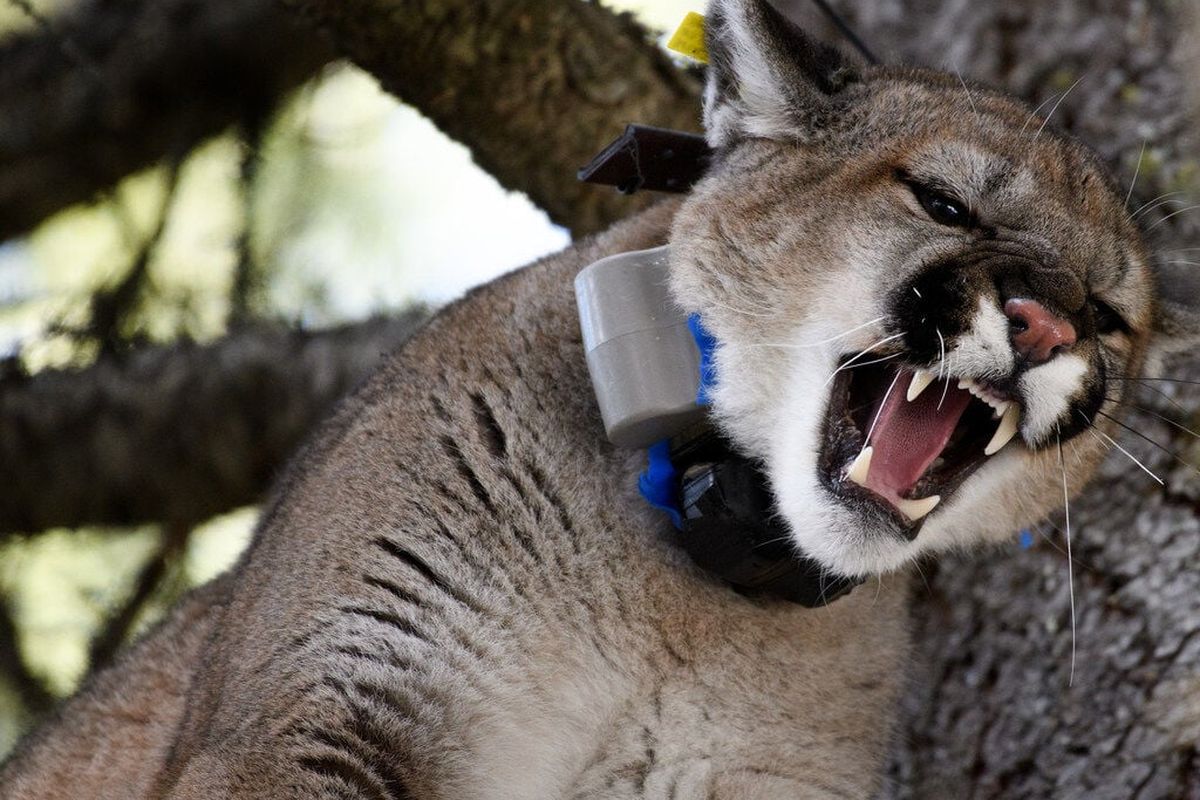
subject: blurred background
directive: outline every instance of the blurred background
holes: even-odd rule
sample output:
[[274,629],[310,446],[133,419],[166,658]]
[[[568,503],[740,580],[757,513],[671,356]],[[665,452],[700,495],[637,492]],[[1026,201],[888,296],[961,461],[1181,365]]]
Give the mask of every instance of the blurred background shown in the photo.
[[[0,758],[26,730],[163,614],[185,592],[229,567],[247,544],[270,482],[331,406],[439,307],[473,286],[565,246],[654,200],[576,183],[574,171],[631,122],[698,131],[700,67],[663,49],[664,35],[703,0],[226,0],[0,0]],[[1160,477],[1161,486],[1117,455],[1072,509],[1074,598],[1070,592],[1061,519],[1037,525],[1031,545],[925,565],[914,608],[914,661],[885,798],[1200,798],[1200,454],[1200,366],[1187,358],[1139,385],[1122,446]],[[1162,263],[1200,267],[1200,179],[1195,0],[830,0],[830,4],[885,62],[933,66],[1009,89],[1094,146],[1112,169]],[[774,4],[816,36],[847,48],[836,27],[812,0],[779,0]]]

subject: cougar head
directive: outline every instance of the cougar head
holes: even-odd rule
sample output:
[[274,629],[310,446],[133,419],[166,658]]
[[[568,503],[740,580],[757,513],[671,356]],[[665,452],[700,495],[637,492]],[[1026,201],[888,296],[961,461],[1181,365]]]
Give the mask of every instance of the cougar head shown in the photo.
[[719,0],[710,7],[704,120],[715,163],[678,213],[671,238],[673,295],[718,341],[712,413],[738,447],[764,463],[778,506],[798,549],[834,571],[855,576],[891,570],[922,553],[1009,536],[1050,512],[1084,483],[1109,448],[1119,401],[1153,349],[1183,344],[1196,329],[1196,279],[1186,287],[1171,286],[1157,274],[1121,190],[1093,152],[1011,97],[935,71],[858,66],[811,40],[764,1]]

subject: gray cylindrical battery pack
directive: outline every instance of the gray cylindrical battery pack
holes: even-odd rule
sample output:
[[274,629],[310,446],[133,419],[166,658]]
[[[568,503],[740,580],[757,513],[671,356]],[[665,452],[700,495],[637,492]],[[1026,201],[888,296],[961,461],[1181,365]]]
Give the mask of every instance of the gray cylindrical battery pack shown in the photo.
[[699,376],[699,352],[683,312],[671,300],[668,289],[668,247],[624,253],[602,259],[581,270],[574,281],[587,363],[609,440],[621,448],[643,448],[675,434],[704,417],[704,409],[696,404]]

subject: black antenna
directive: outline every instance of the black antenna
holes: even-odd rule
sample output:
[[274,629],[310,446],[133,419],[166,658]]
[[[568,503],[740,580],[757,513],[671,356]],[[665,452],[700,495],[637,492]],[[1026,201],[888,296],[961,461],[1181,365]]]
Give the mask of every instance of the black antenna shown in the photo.
[[875,55],[841,17],[825,0],[813,0],[816,6],[831,20],[842,36],[856,48],[870,64],[875,65],[881,63]]

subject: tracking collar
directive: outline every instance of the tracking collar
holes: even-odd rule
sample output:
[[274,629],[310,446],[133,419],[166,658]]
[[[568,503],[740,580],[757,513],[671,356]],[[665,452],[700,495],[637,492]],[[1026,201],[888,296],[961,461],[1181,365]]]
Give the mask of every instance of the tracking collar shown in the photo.
[[668,247],[609,256],[583,269],[576,278],[575,288],[588,366],[608,437],[617,446],[648,450],[648,466],[639,478],[639,490],[648,501],[671,517],[677,540],[698,566],[723,580],[743,594],[774,596],[809,607],[822,606],[847,593],[862,580],[828,573],[816,560],[795,553],[788,530],[780,521],[769,484],[758,463],[738,453],[708,418],[709,395],[716,379],[713,356],[717,343],[695,314],[686,318],[669,297],[667,287]]
[[623,132],[577,173],[578,179],[584,182],[613,186],[625,195],[642,190],[681,193],[687,191],[703,176],[712,158],[712,153],[703,136],[692,133],[637,124],[628,124]]
[[650,447],[648,468],[639,478],[639,488],[647,499],[670,515],[677,532],[676,539],[698,566],[730,584],[738,592],[750,595],[771,595],[811,608],[826,605],[848,592],[862,580],[830,573],[809,557],[798,555],[791,544],[791,536],[779,517],[765,476],[757,464],[735,453],[726,439],[710,427],[703,431],[683,438],[676,443],[667,440]]

